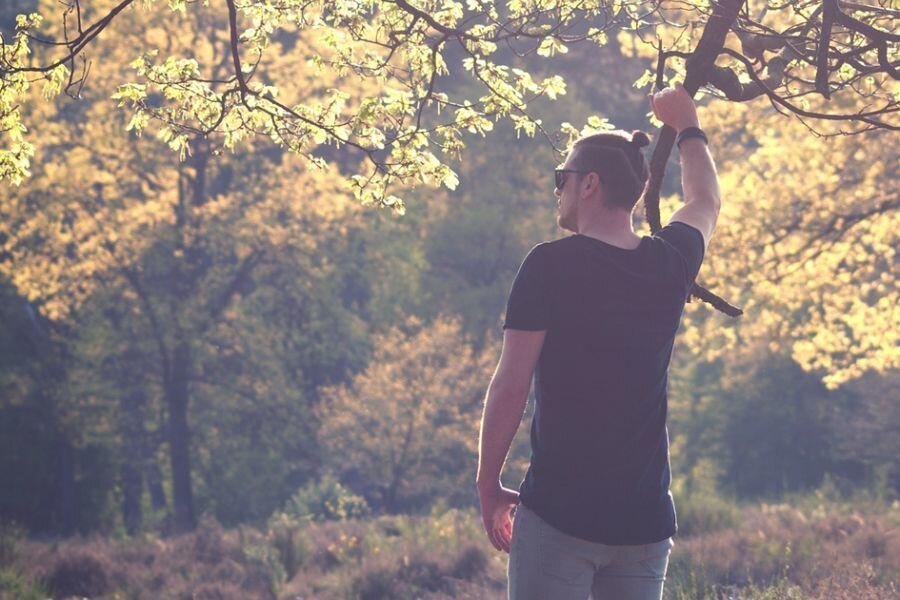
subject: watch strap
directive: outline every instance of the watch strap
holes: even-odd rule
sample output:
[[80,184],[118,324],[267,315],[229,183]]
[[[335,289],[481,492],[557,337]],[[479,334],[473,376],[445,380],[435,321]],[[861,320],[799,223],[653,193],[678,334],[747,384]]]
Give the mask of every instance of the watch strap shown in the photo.
[[693,138],[700,138],[708,145],[709,141],[706,135],[699,127],[693,126],[685,128],[678,133],[676,140],[676,145],[679,149],[683,141]]

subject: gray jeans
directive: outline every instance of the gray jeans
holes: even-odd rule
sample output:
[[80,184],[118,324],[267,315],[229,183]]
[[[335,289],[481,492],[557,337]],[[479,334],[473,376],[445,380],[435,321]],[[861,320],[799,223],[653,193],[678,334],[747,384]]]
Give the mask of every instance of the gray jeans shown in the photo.
[[508,566],[509,600],[649,600],[661,600],[670,550],[673,545],[671,538],[651,544],[622,546],[605,545],[575,538],[559,531],[542,520],[532,511],[520,504],[516,511]]

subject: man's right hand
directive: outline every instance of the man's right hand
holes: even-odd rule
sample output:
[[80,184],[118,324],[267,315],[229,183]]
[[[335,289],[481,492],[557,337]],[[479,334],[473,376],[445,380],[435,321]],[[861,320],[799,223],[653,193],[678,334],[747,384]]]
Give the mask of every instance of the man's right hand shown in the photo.
[[678,83],[673,87],[669,87],[648,96],[651,108],[657,119],[679,132],[685,128],[693,126],[699,128],[699,122],[694,102],[682,84]]
[[512,536],[512,518],[511,511],[519,504],[519,497],[518,492],[498,485],[479,486],[479,493],[483,526],[488,537],[495,549],[509,553]]

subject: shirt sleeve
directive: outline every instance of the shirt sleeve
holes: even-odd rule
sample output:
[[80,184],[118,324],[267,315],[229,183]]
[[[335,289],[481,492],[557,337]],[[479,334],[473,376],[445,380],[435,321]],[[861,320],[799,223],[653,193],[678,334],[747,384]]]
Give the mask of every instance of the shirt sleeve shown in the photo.
[[541,331],[549,328],[551,317],[551,287],[548,275],[546,244],[539,244],[533,248],[525,258],[520,267],[512,286],[507,305],[506,315],[503,328],[520,330]]
[[704,257],[705,249],[703,237],[699,230],[683,222],[675,221],[660,229],[656,236],[666,241],[676,251],[678,259],[674,263],[681,266],[682,272],[676,276],[683,279],[686,289],[690,289],[696,278]]

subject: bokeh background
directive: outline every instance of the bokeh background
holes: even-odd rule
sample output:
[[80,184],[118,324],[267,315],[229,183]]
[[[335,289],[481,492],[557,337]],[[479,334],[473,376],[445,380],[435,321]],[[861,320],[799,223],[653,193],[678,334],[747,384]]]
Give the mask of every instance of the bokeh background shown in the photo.
[[[505,556],[493,551],[481,531],[474,486],[478,425],[484,393],[497,359],[506,296],[521,259],[535,243],[557,237],[552,170],[561,160],[549,144],[499,121],[487,136],[466,132],[456,190],[423,186],[403,191],[406,213],[361,206],[340,182],[356,165],[336,151],[319,171],[262,138],[221,153],[197,142],[184,160],[153,135],[127,131],[133,114],[110,99],[117,85],[134,77],[129,63],[147,46],[209,58],[222,48],[222,22],[198,5],[178,13],[130,11],[91,48],[92,69],[79,99],[42,100],[37,88],[27,111],[36,152],[28,180],[0,191],[0,598],[505,598]],[[761,100],[739,105],[705,95],[699,115],[721,175],[724,208],[699,279],[746,311],[734,320],[696,301],[688,304],[670,371],[670,441],[679,528],[665,597],[675,598],[896,598],[900,562],[900,419],[897,138],[893,132],[822,138]],[[649,130],[646,76],[655,58],[625,30],[601,46],[574,46],[551,62],[535,55],[506,58],[536,74],[565,76],[567,94],[532,106],[549,132],[599,115],[615,128]],[[369,85],[314,69],[315,40],[282,34],[269,67],[287,93],[314,95],[336,86],[359,98]],[[528,409],[503,477],[516,487],[528,460]],[[18,12],[51,11],[53,2],[3,0],[0,30],[10,40]],[[670,162],[663,190],[663,222],[680,202],[677,154]],[[443,86],[464,91],[471,81],[451,71]],[[639,205],[635,228],[649,236]]]

